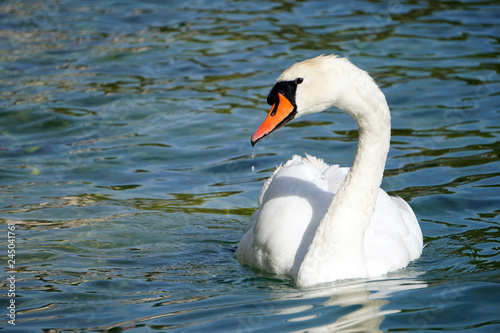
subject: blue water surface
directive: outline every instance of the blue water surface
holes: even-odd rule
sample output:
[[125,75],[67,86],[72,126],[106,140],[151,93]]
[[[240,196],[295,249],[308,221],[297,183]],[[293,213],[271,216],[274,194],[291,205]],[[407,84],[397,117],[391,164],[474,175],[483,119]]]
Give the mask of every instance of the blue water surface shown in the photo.
[[[180,0],[158,1],[9,0],[0,2],[0,235],[1,289],[0,324],[5,332],[122,332],[499,332],[500,328],[500,4],[496,1],[293,1]],[[297,61],[332,52],[345,57],[372,74],[386,95],[392,112],[392,141],[382,188],[409,201],[420,221],[426,245],[421,258],[401,270],[373,280],[349,280],[298,290],[290,279],[240,265],[234,258],[235,249],[255,208],[262,184],[275,167],[295,154],[307,153],[347,166],[353,161],[358,131],[352,118],[335,109],[297,119],[252,148],[250,137],[269,111],[265,98],[280,72]],[[10,322],[8,305],[15,301],[15,321]],[[15,264],[9,256],[9,244],[15,244]],[[15,276],[15,297],[9,296],[12,284],[11,275]]]

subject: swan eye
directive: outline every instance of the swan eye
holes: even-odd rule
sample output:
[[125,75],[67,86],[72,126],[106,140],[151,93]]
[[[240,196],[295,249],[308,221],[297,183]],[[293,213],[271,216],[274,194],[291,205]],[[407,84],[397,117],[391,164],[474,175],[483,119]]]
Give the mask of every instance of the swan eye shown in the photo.
[[296,78],[295,81],[296,84],[301,84],[302,83],[304,79],[302,78]]

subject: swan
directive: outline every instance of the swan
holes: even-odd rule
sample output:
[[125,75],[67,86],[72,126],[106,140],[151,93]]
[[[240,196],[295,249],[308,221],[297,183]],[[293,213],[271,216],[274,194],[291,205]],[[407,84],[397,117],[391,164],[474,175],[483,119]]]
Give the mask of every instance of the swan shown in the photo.
[[254,145],[275,130],[301,116],[322,111],[333,106],[343,110],[356,120],[359,131],[357,150],[351,168],[327,164],[321,159],[307,155],[303,157],[295,156],[277,169],[265,183],[259,198],[259,207],[252,216],[235,254],[238,262],[274,273],[292,277],[296,286],[303,287],[344,279],[377,277],[406,266],[411,261],[420,257],[423,247],[422,233],[417,219],[410,206],[402,198],[390,196],[380,188],[390,143],[390,112],[384,95],[370,75],[353,64],[347,59],[332,55],[321,55],[314,58],[296,63],[284,71],[277,79],[266,100],[272,109],[250,140]]

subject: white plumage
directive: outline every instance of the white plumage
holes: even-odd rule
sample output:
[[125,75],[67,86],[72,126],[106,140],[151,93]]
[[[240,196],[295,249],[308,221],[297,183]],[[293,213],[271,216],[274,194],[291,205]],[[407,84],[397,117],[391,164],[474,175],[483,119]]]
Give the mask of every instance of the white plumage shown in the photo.
[[[402,198],[391,197],[379,187],[381,182],[390,140],[390,116],[385,98],[368,74],[346,60],[332,56],[321,56],[294,65],[283,73],[276,82],[297,82],[295,95],[287,98],[295,100],[296,118],[305,114],[321,111],[330,106],[340,107],[355,119],[359,128],[358,150],[351,169],[327,164],[320,159],[307,155],[303,158],[297,155],[277,169],[264,185],[259,200],[260,207],[252,216],[249,226],[240,243],[236,254],[238,261],[278,274],[290,275],[300,287],[347,278],[374,277],[402,268],[421,255],[423,245],[422,234],[416,218],[409,205]],[[297,80],[300,76],[303,82]]]

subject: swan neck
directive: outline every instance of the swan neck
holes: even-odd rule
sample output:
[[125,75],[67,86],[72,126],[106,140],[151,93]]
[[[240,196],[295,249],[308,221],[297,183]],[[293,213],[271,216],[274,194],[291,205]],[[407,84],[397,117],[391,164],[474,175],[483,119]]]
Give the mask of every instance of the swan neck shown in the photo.
[[359,129],[358,144],[355,156],[349,172],[330,205],[328,209],[327,214],[334,229],[332,236],[332,242],[355,249],[358,261],[362,263],[364,259],[363,245],[364,241],[364,233],[369,224],[374,211],[378,192],[382,181],[385,164],[390,144],[390,119],[389,110],[384,98],[384,103],[375,106],[363,113],[362,117],[355,118]]
[[[358,127],[358,143],[355,156],[349,172],[330,206],[329,213],[352,208],[346,203],[354,204],[363,209],[357,209],[356,219],[350,219],[354,225],[358,224],[360,231],[364,230],[369,223],[375,206],[376,197],[382,181],[385,164],[390,144],[390,134],[391,130],[390,119],[390,112],[384,95],[373,81],[369,80],[351,88],[358,92],[356,98],[351,97],[349,103],[344,105],[344,110],[354,118]],[[350,223],[344,220],[337,223]]]
[[[318,227],[313,241],[300,268],[297,280],[298,285],[331,281],[337,279],[367,276],[367,272],[364,251],[364,236],[373,214],[378,193],[382,179],[390,141],[390,114],[384,95],[375,85],[374,93],[367,99],[356,99],[356,104],[351,108],[343,108],[346,112],[353,116],[359,128],[358,144],[356,154],[349,172],[333,199],[323,219]],[[318,273],[318,269],[324,265],[332,267],[327,271]]]
[[378,124],[375,120],[370,120],[367,127],[367,120],[357,121],[359,129],[358,142],[356,153],[351,167],[349,173],[341,187],[342,191],[339,191],[345,201],[347,197],[351,197],[355,200],[363,201],[367,206],[365,214],[371,218],[373,208],[368,210],[368,206],[374,208],[376,197],[382,181],[385,164],[390,144],[390,118],[378,120]]

